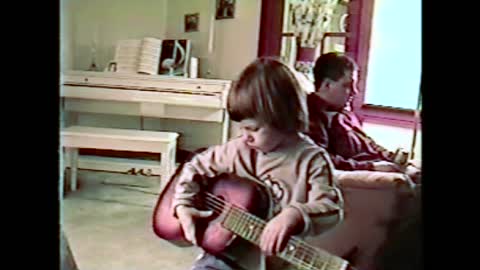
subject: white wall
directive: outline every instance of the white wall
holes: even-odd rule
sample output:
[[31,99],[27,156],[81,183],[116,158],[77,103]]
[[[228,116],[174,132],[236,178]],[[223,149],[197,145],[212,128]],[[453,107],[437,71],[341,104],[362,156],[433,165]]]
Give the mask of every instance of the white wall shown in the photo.
[[60,3],[60,53],[61,57],[60,62],[60,70],[62,71],[74,68],[73,67],[73,46],[74,42],[73,35],[73,27],[74,23],[72,20],[74,16],[70,15],[72,9],[72,0],[62,0]]
[[235,19],[230,19],[217,21],[215,28],[216,35],[215,40],[215,57],[214,64],[219,69],[212,71],[218,78],[235,79],[243,68],[257,57],[260,25],[261,4],[261,0],[243,0],[241,1],[236,1]]
[[102,71],[108,62],[113,58],[115,45],[118,40],[134,38],[141,38],[146,36],[163,37],[166,31],[167,15],[167,0],[61,0],[61,19],[62,44],[65,45],[61,58],[67,64],[66,69],[86,70],[90,66],[91,60],[91,47],[95,42],[97,51],[96,64]]
[[[96,43],[96,64],[102,70],[113,57],[116,42],[121,39],[140,38],[148,36],[163,38],[184,38],[192,40],[192,55],[200,58],[200,77],[212,78],[234,79],[245,66],[257,57],[260,20],[261,0],[248,0],[236,1],[235,18],[231,19],[218,20],[214,19],[216,0],[61,0],[61,54],[62,70],[68,69],[87,70],[91,63],[91,46]],[[200,13],[199,32],[184,32],[184,14]],[[211,37],[213,46],[208,46]]]
[[[215,0],[168,0],[167,26],[166,35],[169,38],[186,38],[192,40],[192,55],[200,58],[200,76],[208,78],[235,79],[243,68],[257,57],[260,24],[261,4],[261,0],[248,0],[236,1],[235,11],[235,15],[233,19],[215,20]],[[198,32],[184,32],[184,15],[199,12],[200,19]]]
[[[212,17],[214,13],[215,1],[209,0],[168,0],[168,5],[166,37],[173,39],[190,39],[192,42],[192,55],[196,57],[209,57],[208,49],[208,45],[210,34],[214,35],[210,26],[212,23]],[[199,13],[199,31],[195,32],[184,32],[184,18],[186,14],[193,14],[195,13]]]

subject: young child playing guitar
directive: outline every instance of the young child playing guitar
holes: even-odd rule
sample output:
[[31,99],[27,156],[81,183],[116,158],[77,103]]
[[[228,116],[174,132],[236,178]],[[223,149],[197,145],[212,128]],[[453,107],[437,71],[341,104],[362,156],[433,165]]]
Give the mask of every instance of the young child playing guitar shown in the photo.
[[[269,256],[277,254],[285,248],[288,239],[292,236],[310,236],[319,234],[341,221],[343,210],[343,202],[339,190],[334,184],[333,167],[327,152],[301,133],[308,127],[308,119],[305,95],[290,68],[278,60],[261,57],[246,67],[228,95],[227,107],[231,120],[239,122],[242,135],[232,139],[225,144],[211,147],[196,155],[188,162],[184,164],[178,173],[172,202],[173,212],[180,222],[185,238],[193,244],[198,245],[196,233],[197,222],[212,215],[211,210],[201,210],[195,207],[194,199],[199,193],[205,183],[196,180],[197,176],[212,178],[224,173],[233,174],[259,183],[269,188],[275,203],[274,217],[268,221],[261,235],[257,258],[258,265],[248,267],[249,270],[272,269],[286,269],[288,266],[273,266]],[[194,264],[192,270],[211,269],[223,270],[242,269],[240,262],[206,252]],[[251,260],[244,256],[241,260]]]

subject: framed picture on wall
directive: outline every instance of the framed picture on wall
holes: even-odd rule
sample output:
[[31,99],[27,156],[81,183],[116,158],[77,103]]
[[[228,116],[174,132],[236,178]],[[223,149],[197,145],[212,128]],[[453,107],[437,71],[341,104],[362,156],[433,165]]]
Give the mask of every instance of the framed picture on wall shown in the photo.
[[235,0],[216,0],[216,19],[229,19],[234,18],[235,8]]
[[185,27],[185,32],[195,32],[199,31],[198,26],[199,28],[199,13],[194,13],[196,14],[186,14],[185,17],[185,23],[184,21]]

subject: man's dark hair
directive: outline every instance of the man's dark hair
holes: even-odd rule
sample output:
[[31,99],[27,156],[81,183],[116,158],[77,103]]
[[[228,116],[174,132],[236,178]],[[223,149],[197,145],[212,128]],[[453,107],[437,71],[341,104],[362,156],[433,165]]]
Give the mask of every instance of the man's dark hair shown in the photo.
[[334,81],[338,81],[345,73],[349,71],[351,72],[358,69],[358,67],[354,60],[347,56],[339,53],[333,52],[321,55],[316,61],[313,69],[315,89],[318,89],[324,80],[328,78]]

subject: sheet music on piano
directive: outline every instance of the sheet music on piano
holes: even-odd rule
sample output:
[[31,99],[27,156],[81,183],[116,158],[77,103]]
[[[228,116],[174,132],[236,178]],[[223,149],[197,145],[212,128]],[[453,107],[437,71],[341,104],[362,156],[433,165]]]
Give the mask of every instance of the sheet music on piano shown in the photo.
[[114,60],[110,62],[107,67],[114,63],[116,66],[116,72],[127,74],[137,74],[137,73],[153,75],[166,74],[166,75],[188,77],[188,69],[191,52],[191,41],[187,39],[160,39],[152,37],[146,37],[142,39],[131,39],[118,41],[116,45]]

